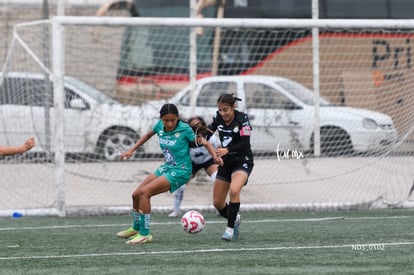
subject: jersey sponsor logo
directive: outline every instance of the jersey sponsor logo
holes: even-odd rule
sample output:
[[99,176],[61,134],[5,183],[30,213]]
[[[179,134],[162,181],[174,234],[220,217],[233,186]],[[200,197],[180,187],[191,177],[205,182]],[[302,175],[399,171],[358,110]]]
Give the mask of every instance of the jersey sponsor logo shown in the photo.
[[218,131],[221,132],[225,132],[230,133],[234,130],[224,129],[224,126],[223,125],[219,125],[217,128]]
[[252,131],[251,132],[251,127],[247,125],[248,126],[243,126],[240,132],[240,136],[250,136]]
[[177,140],[173,140],[162,138],[160,138],[160,144],[162,144],[168,146],[174,146]]

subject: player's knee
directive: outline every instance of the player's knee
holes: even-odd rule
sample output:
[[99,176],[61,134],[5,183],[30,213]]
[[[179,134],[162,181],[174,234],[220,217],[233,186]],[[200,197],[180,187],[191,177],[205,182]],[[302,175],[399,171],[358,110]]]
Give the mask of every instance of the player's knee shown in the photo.
[[216,209],[218,209],[219,203],[219,201],[215,198],[213,198],[213,204]]
[[145,193],[145,191],[139,188],[133,192],[132,197],[133,201],[140,200],[141,198],[146,196]]
[[237,188],[230,188],[229,192],[229,196],[231,200],[239,197],[240,195],[240,190]]
[[217,199],[213,199],[213,203],[214,207],[218,210],[220,210],[225,207],[225,201],[222,201]]
[[137,194],[135,192],[131,194],[133,195],[130,197],[132,197],[132,201],[135,202],[139,201]]

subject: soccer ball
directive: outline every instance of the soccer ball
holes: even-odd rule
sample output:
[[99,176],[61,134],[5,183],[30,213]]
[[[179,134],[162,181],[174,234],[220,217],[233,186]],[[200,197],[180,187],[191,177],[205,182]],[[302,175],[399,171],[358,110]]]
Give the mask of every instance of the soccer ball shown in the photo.
[[205,225],[205,221],[203,215],[199,212],[194,210],[190,210],[183,215],[181,219],[181,224],[183,229],[187,232],[193,234],[198,233],[202,231]]

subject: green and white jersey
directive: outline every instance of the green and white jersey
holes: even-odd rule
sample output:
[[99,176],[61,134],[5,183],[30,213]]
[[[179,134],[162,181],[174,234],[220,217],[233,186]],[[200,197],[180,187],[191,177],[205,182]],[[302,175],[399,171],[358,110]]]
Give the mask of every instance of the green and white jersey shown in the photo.
[[165,161],[165,166],[172,168],[179,168],[191,171],[192,167],[192,164],[190,156],[190,142],[194,141],[195,137],[194,133],[190,126],[186,123],[180,120],[178,122],[177,127],[173,131],[169,132],[164,132],[164,123],[160,119],[153,128],[154,133],[158,134],[160,147],[164,155]]

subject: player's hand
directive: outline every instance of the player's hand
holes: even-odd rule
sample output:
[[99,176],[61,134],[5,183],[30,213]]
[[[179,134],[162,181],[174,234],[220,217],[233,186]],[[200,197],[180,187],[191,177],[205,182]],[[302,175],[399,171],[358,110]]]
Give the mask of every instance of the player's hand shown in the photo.
[[34,147],[35,145],[35,140],[32,136],[31,138],[27,139],[24,144],[24,146],[26,150],[27,151]]
[[228,154],[228,149],[226,148],[216,148],[215,150],[216,154],[218,157],[222,157]]
[[129,150],[128,151],[121,153],[120,158],[122,160],[131,158],[133,154],[133,151]]
[[217,165],[222,166],[224,165],[223,159],[220,157],[216,157],[214,160],[214,161]]

